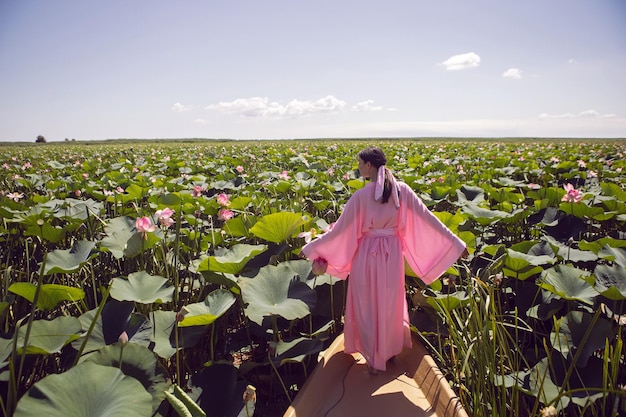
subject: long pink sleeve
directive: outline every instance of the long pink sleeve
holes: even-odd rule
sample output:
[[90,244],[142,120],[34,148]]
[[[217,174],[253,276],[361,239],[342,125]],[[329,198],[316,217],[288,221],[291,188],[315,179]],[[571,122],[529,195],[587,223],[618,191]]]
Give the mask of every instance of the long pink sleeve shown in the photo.
[[424,283],[429,284],[445,272],[461,255],[466,247],[465,243],[452,232],[433,214],[428,209],[412,190],[405,183],[398,183],[400,190],[401,208],[399,228],[402,239],[403,251],[407,262]]
[[304,246],[301,251],[309,258],[313,260],[319,257],[326,259],[328,263],[327,273],[337,278],[344,279],[348,276],[352,265],[352,261],[358,246],[358,241],[361,237],[362,233],[362,225],[359,201],[361,194],[357,191],[347,202],[342,213],[337,221],[329,231]]

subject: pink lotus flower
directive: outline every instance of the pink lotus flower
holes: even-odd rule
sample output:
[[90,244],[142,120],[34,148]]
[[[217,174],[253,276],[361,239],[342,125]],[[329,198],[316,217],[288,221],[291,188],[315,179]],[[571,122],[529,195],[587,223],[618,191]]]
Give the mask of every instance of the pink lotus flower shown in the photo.
[[316,233],[315,229],[311,229],[308,231],[302,232],[298,234],[299,239],[300,238],[304,238],[305,242],[306,243],[307,243],[311,242],[313,238],[314,238]]
[[566,194],[563,196],[561,201],[573,203],[575,202],[577,203],[581,201],[583,197],[583,194],[578,190],[574,188],[571,184],[567,183],[562,187],[566,190]]
[[116,191],[118,194],[122,194],[126,191],[120,186],[119,185],[116,189]]
[[10,167],[7,163],[3,163],[2,167],[7,170],[11,169],[10,168]]
[[240,165],[239,164],[236,168],[236,170],[238,173],[242,173],[244,171],[244,167]]
[[157,226],[152,224],[152,223],[149,217],[144,216],[144,217],[137,218],[135,224],[137,231],[141,234],[144,239],[147,239],[147,233],[150,232],[154,232],[157,228]]
[[14,200],[16,202],[18,202],[22,197],[23,199],[24,195],[23,193],[12,192],[14,193],[10,193],[6,194],[6,198],[7,197]]
[[234,212],[228,209],[221,209],[218,215],[218,219],[221,220],[227,221],[234,217]]
[[158,210],[154,213],[160,223],[167,228],[174,224],[175,220],[170,217],[176,212],[168,207],[162,210]]
[[326,260],[318,257],[312,263],[312,273],[317,276],[325,273],[327,269],[328,264]]
[[288,174],[288,171],[284,170],[277,176],[281,179],[283,179],[285,180],[290,178]]
[[195,185],[193,189],[192,195],[195,199],[196,198],[202,195],[202,191],[203,191],[201,186],[197,185]]
[[220,193],[216,198],[219,205],[220,204],[222,206],[228,206],[230,205],[229,196],[224,193]]

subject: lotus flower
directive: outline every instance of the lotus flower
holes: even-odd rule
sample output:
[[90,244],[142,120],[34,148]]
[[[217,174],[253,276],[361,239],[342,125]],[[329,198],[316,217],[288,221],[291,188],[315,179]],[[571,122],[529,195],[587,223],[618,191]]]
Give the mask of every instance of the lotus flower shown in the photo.
[[312,270],[313,274],[317,276],[325,273],[327,269],[328,264],[326,260],[318,257],[312,263]]
[[229,197],[228,195],[224,193],[220,193],[216,198],[219,205],[220,204],[222,206],[229,206],[230,204]]
[[152,224],[150,218],[144,216],[144,217],[137,218],[135,224],[137,231],[141,234],[144,239],[147,239],[147,233],[149,232],[153,232],[156,230],[157,226]]
[[234,212],[228,209],[221,209],[218,215],[218,219],[221,220],[228,220],[234,217]]
[[562,201],[567,202],[573,203],[575,202],[577,203],[581,201],[583,197],[583,194],[578,190],[574,188],[571,184],[568,183],[563,186],[567,193],[563,196]]
[[160,223],[167,228],[174,224],[174,220],[170,217],[176,212],[168,207],[162,210],[158,210],[154,213]]

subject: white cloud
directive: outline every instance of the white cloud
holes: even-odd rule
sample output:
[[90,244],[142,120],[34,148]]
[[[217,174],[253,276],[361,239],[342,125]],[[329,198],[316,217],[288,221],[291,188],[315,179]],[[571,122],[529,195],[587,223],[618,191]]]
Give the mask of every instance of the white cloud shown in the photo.
[[480,57],[473,52],[462,54],[452,56],[445,61],[438,65],[444,66],[446,70],[461,70],[469,68],[478,67],[480,64]]
[[172,112],[173,111],[178,112],[183,112],[191,110],[195,107],[194,106],[188,105],[184,105],[178,102],[171,107]]
[[540,114],[539,117],[541,119],[579,119],[583,118],[590,119],[613,118],[617,116],[614,114],[601,114],[595,110],[591,109],[577,113],[579,114],[566,113],[553,115],[545,113]]
[[195,123],[200,124],[207,124],[210,122],[204,119],[198,118],[199,119],[195,119]]
[[576,63],[576,60],[572,58],[568,60],[569,65],[570,64],[572,64]]
[[383,110],[383,106],[375,106],[373,105],[374,101],[372,100],[366,100],[361,102],[360,102],[353,106],[352,105],[352,110],[357,111],[369,112],[372,111],[379,111]]
[[340,111],[345,107],[346,103],[331,95],[329,95],[314,101],[304,101],[296,99],[292,100],[285,104],[270,101],[267,97],[258,97],[242,98],[236,99],[230,102],[221,102],[207,106],[206,110],[216,110],[231,114],[237,114],[244,117],[255,118],[286,118],[304,116],[316,113],[332,113]]
[[522,70],[521,70],[517,68],[510,68],[502,74],[503,79],[504,78],[521,79],[522,77]]

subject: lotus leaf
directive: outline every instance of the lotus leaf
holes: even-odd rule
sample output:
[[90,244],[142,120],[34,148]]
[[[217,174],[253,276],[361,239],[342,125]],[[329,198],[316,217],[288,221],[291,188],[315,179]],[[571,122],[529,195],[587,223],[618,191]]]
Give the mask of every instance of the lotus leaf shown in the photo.
[[117,368],[87,362],[76,366],[61,374],[54,374],[47,376],[35,384],[20,400],[14,413],[14,417],[38,417],[42,416],[55,417],[80,416],[85,417],[126,417],[147,416],[151,414],[152,408],[151,404],[152,398],[137,379],[127,376]]
[[551,342],[553,347],[559,351],[566,357],[573,358],[576,351],[579,351],[576,365],[580,367],[585,367],[589,359],[594,353],[597,350],[605,347],[606,341],[615,338],[609,320],[602,317],[595,317],[590,313],[582,311],[571,311],[565,316],[559,319],[558,332],[554,331],[551,332]]
[[620,240],[609,237],[604,237],[597,240],[589,242],[590,241],[583,240],[579,242],[579,247],[582,249],[589,250],[597,254],[605,247],[608,246],[612,248],[617,248],[626,247],[626,240]]
[[247,222],[240,216],[229,219],[222,227],[223,231],[230,235],[234,237],[245,237],[249,236],[250,220]]
[[221,272],[231,274],[239,274],[241,271],[249,261],[257,255],[266,251],[268,247],[265,245],[238,244],[228,249],[224,249],[222,254],[214,256],[210,256],[202,261],[198,267],[198,272],[206,271]]
[[190,304],[185,307],[189,312],[178,325],[179,327],[198,326],[206,326],[211,324],[229,310],[236,300],[235,296],[229,290],[219,289],[210,293],[203,302]]
[[[168,359],[176,353],[177,349],[190,348],[196,346],[206,332],[207,327],[195,326],[178,328],[176,318],[176,312],[170,311],[158,310],[151,313],[151,319],[153,330],[151,340],[154,344],[153,352],[161,358]],[[178,334],[174,333],[176,329]]]
[[88,362],[120,369],[125,375],[137,379],[152,397],[152,410],[155,411],[164,399],[164,391],[168,389],[168,385],[164,371],[161,365],[157,360],[153,352],[147,348],[133,343],[130,343],[125,346],[118,344],[106,346],[97,351],[83,356],[80,362]]
[[253,415],[255,408],[255,402],[248,402],[246,414],[246,406],[242,401],[243,394],[247,385],[245,381],[238,381],[237,376],[237,368],[229,364],[219,363],[203,369],[192,377],[190,383],[192,391],[189,395],[209,416],[242,416]]
[[442,309],[448,313],[455,309],[459,308],[468,304],[470,300],[468,294],[463,291],[460,291],[449,294],[444,294],[438,293],[434,296],[428,296],[427,301],[429,305],[438,310]]
[[[46,311],[54,310],[62,301],[76,302],[85,298],[85,293],[83,289],[57,284],[42,284],[40,290],[37,302],[37,308]],[[13,293],[19,295],[32,303],[34,300],[37,285],[25,282],[12,283],[8,290]]]
[[128,279],[122,278],[113,278],[110,292],[110,296],[119,301],[132,301],[145,304],[170,302],[173,298],[174,288],[170,285],[168,279],[160,276],[154,276],[149,274],[145,271],[141,271],[129,274]]
[[626,267],[626,249],[620,248],[614,248],[606,244],[598,253],[599,257],[613,262],[623,267]]
[[594,270],[594,274],[596,278],[596,290],[603,296],[611,300],[617,301],[626,299],[626,269],[618,265],[610,265],[598,264]]
[[48,275],[58,273],[68,273],[75,272],[81,268],[83,264],[93,257],[97,256],[97,253],[91,253],[95,245],[95,242],[82,240],[74,243],[71,249],[67,250],[62,250],[58,249],[48,253],[43,266],[43,274]]
[[277,365],[280,366],[286,363],[295,362],[301,362],[308,356],[320,352],[323,348],[323,343],[320,339],[316,338],[311,339],[302,337],[304,338],[298,338],[288,342],[280,341],[277,343],[276,350],[276,356],[270,359]]
[[510,214],[503,211],[495,210],[491,210],[487,208],[481,207],[475,204],[467,204],[461,209],[466,213],[474,218],[480,224],[484,226],[495,223],[501,219],[510,216]]
[[485,192],[481,187],[475,186],[464,185],[460,187],[462,188],[456,190],[458,202],[464,204],[469,203],[473,203],[478,205],[484,201],[484,196]]
[[134,220],[129,217],[117,217],[112,219],[111,219],[105,227],[105,233],[108,235],[102,239],[101,243],[102,247],[107,249],[118,259],[124,258],[124,252],[128,241],[134,233],[133,229],[135,226]]
[[[137,313],[131,313],[132,309],[132,303],[122,303],[111,300],[105,306],[92,331],[85,347],[84,352],[91,352],[113,343],[117,343],[122,332],[126,331],[130,342],[138,344],[142,346],[148,346],[150,342],[152,334],[152,325],[145,317]],[[96,309],[83,313],[79,318],[83,331],[86,332],[90,327],[96,314]],[[73,347],[78,350],[83,342],[82,338],[72,343]]]
[[301,277],[292,267],[290,262],[283,262],[276,266],[270,265],[261,268],[255,278],[247,278],[241,277],[239,281],[244,302],[248,304],[245,311],[248,317],[256,323],[262,326],[264,317],[278,315],[288,320],[292,320],[305,317],[309,314],[316,297],[316,293],[304,281],[307,277]]
[[[61,316],[49,321],[41,319],[33,321],[26,347],[26,354],[46,354],[59,353],[63,347],[80,337],[81,328],[81,324],[77,317]],[[25,321],[18,331],[17,347],[19,353],[24,353],[24,347],[27,325]]]
[[558,265],[554,267],[546,270],[541,274],[541,280],[537,283],[540,287],[553,293],[567,300],[575,300],[592,306],[594,301],[598,293],[593,286],[593,277],[586,271],[574,267],[570,265]]
[[302,215],[298,213],[288,212],[277,212],[261,217],[250,230],[252,234],[259,238],[270,242],[279,243],[283,242],[292,237],[295,233],[305,221]]

